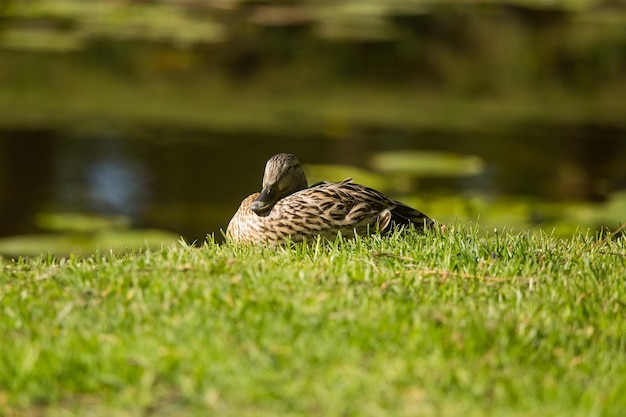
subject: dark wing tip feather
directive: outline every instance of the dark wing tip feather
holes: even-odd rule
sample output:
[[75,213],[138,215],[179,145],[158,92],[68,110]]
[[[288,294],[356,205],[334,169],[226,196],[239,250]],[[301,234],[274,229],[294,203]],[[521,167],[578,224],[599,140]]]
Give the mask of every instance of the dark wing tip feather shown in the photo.
[[400,202],[396,202],[397,206],[391,211],[392,217],[392,222],[391,227],[393,228],[401,226],[408,226],[412,224],[416,229],[424,229],[434,225],[434,221],[421,212]]

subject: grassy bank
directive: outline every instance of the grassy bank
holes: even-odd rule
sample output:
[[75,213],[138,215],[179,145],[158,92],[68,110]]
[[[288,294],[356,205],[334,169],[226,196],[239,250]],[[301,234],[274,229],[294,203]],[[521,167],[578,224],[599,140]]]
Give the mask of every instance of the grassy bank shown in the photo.
[[581,234],[567,241],[542,234],[486,233],[468,226],[442,232],[273,249],[218,245],[210,242],[200,249],[182,245],[134,255],[101,254],[85,258],[54,259],[44,256],[33,260],[3,261],[0,276],[0,415],[208,415],[376,415],[619,415],[626,408],[626,323],[624,319],[626,244],[623,238],[603,241]]

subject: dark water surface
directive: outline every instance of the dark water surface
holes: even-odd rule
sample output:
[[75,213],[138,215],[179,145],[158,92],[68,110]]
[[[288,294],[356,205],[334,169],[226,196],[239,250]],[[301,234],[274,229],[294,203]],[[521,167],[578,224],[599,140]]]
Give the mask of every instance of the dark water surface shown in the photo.
[[[71,133],[60,130],[30,129],[0,130],[0,236],[45,232],[39,220],[41,213],[77,212],[111,216],[124,216],[133,228],[153,228],[171,231],[190,240],[202,241],[210,232],[219,235],[242,199],[260,188],[264,163],[269,156],[279,152],[293,152],[306,166],[329,165],[359,169],[380,174],[380,178],[393,180],[383,183],[384,191],[400,199],[416,195],[424,201],[450,196],[459,199],[478,197],[491,201],[501,198],[529,198],[533,201],[606,201],[613,193],[626,188],[626,131],[602,126],[516,126],[505,132],[445,133],[433,131],[410,133],[401,131],[365,130],[346,138],[336,139],[321,135],[317,137],[265,137],[257,135],[231,135],[171,128],[148,128],[130,133],[107,128],[87,133]],[[435,151],[451,157],[479,161],[478,168],[470,170],[421,172],[420,167],[429,156],[395,167],[381,166],[375,162],[380,155],[415,155]],[[450,213],[428,212],[435,218],[452,221]],[[541,224],[542,219],[529,216],[528,222]],[[310,179],[342,180],[340,176]],[[468,212],[467,217],[476,216],[482,213]]]

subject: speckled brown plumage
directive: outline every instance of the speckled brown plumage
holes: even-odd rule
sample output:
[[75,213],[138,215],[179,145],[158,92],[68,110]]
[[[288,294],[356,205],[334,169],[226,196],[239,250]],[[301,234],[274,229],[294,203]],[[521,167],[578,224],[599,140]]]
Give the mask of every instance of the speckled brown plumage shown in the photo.
[[354,237],[355,234],[364,235],[371,232],[387,232],[399,226],[412,224],[419,229],[430,225],[434,222],[419,211],[391,199],[376,190],[357,184],[348,179],[338,183],[323,182],[307,188],[306,179],[298,161],[292,154],[278,154],[268,161],[264,178],[263,192],[253,194],[244,199],[228,226],[226,235],[228,240],[233,242],[268,243],[278,243],[288,240],[296,242],[314,239],[318,236],[328,239],[335,239],[339,233],[347,237]]

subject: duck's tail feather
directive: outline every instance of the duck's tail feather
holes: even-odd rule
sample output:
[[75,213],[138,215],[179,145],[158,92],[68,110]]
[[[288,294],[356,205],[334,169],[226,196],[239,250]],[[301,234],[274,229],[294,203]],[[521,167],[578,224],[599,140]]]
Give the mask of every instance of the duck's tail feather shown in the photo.
[[434,221],[421,212],[400,202],[396,202],[396,207],[391,212],[391,220],[389,230],[393,230],[399,227],[413,225],[415,229],[423,230],[434,225]]

